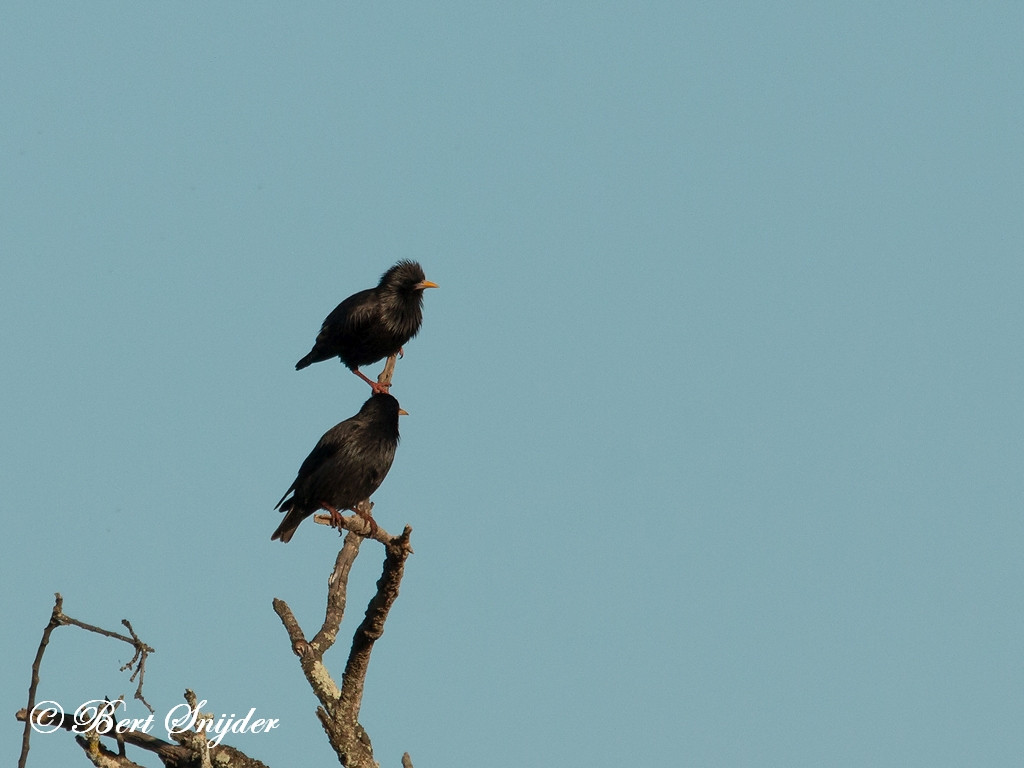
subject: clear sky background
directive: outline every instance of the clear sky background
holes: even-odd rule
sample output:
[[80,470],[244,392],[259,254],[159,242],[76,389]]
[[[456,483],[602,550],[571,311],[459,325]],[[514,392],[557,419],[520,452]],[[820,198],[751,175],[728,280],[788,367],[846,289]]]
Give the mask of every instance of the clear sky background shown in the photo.
[[[394,468],[376,497],[375,517],[393,533],[411,523],[415,550],[384,636],[375,648],[362,715],[381,764],[394,767],[407,749],[418,766],[949,766],[1018,764],[1024,751],[1023,362],[1024,220],[1024,11],[1015,4],[896,3],[235,3],[8,3],[0,21],[0,473],[2,483],[0,733],[6,762],[16,756],[32,658],[58,589],[71,616],[114,629],[126,617],[154,648],[144,689],[161,718],[190,686],[216,710],[281,718],[280,730],[233,743],[273,767],[334,763],[309,691],[270,600],[286,599],[308,633],[322,620],[327,577],[341,541],[327,528],[305,524],[288,546],[269,539],[281,516],[272,509],[322,432],[357,411],[370,390],[334,361],[295,372],[327,312],[401,258],[418,259],[441,289],[426,293],[424,327],[397,368],[393,392],[409,412]],[[45,658],[40,696],[69,704],[131,692],[120,644],[61,628]],[[382,549],[369,542],[354,569],[344,636],[324,660],[340,680],[352,631],[378,578]],[[67,736],[35,736],[30,766],[88,764]]]

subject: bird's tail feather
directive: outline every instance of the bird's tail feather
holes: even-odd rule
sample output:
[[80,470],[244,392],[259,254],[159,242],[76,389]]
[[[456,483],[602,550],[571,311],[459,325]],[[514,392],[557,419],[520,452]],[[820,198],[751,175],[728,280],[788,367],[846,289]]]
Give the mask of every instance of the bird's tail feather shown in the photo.
[[288,544],[299,524],[308,516],[290,508],[284,519],[272,535],[271,540],[278,540]]

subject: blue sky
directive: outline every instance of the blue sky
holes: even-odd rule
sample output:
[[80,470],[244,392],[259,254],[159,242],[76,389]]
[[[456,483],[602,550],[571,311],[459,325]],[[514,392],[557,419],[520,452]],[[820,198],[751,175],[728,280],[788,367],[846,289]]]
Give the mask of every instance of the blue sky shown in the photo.
[[[358,410],[369,389],[334,362],[295,372],[327,312],[401,258],[418,259],[441,290],[427,292],[423,329],[398,365],[393,392],[408,411],[394,468],[375,498],[375,517],[391,532],[412,524],[415,553],[371,667],[362,715],[381,765],[474,765],[913,766],[1014,764],[1024,749],[1022,635],[1022,319],[1024,191],[1022,10],[1009,4],[447,3],[341,4],[35,4],[6,8],[0,31],[0,387],[0,479],[4,500],[0,741],[15,753],[33,653],[58,589],[70,616],[112,628],[126,617],[153,647],[145,690],[160,715],[191,686],[217,710],[281,718],[281,729],[233,743],[272,766],[334,761],[270,599],[286,599],[308,633],[322,617],[327,578],[340,542],[326,527],[303,526],[288,546],[269,539],[280,518],[272,509],[321,433]],[[61,628],[47,651],[40,695],[67,704],[133,691],[114,643]],[[346,640],[372,591],[382,555],[371,542],[353,569]],[[85,763],[68,738],[36,736],[30,765]],[[324,660],[340,679],[348,646],[344,639]]]

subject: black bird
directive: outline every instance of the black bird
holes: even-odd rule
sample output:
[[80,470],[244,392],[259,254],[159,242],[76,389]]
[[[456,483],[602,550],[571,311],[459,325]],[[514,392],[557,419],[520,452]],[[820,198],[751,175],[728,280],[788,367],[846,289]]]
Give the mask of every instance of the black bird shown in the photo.
[[340,423],[325,433],[301,466],[296,479],[276,507],[287,514],[271,538],[287,543],[301,522],[320,509],[328,511],[336,523],[340,517],[340,510],[351,509],[370,524],[372,532],[376,532],[377,526],[369,514],[358,509],[359,502],[368,499],[382,483],[392,465],[399,439],[399,415],[407,415],[394,397],[386,393],[374,393],[363,405],[358,414]]
[[417,262],[404,260],[397,263],[383,274],[377,287],[361,291],[347,298],[327,316],[311,351],[295,365],[298,371],[314,363],[337,357],[354,373],[368,383],[375,393],[388,391],[389,385],[381,385],[365,376],[359,369],[402,351],[403,345],[416,335],[422,323],[423,290],[439,286],[426,279],[422,268]]

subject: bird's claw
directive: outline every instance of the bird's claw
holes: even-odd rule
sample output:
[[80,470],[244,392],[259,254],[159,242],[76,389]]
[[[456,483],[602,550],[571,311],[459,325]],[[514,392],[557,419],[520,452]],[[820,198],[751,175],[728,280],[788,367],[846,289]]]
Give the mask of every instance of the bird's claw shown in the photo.
[[389,394],[391,383],[389,382],[385,384],[371,379],[364,374],[360,370],[356,369],[353,372],[364,381],[371,386],[372,392],[375,394]]
[[341,513],[335,508],[327,504],[321,504],[322,508],[328,512],[330,517],[330,526],[339,530],[339,531],[343,530],[343,521],[344,519]]
[[379,526],[368,512],[365,512],[358,508],[354,510],[357,516],[368,524],[370,528],[369,536],[372,538],[376,536],[379,530]]

